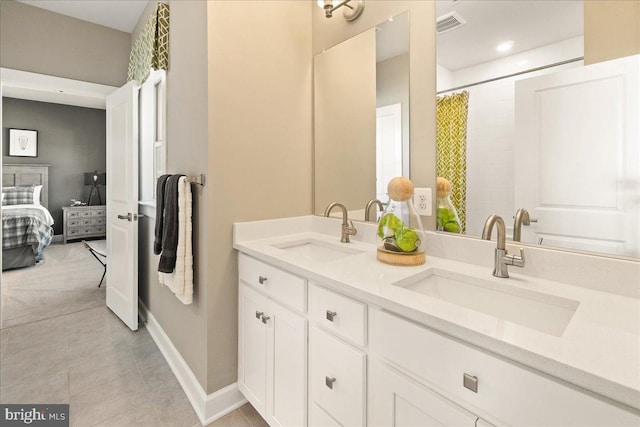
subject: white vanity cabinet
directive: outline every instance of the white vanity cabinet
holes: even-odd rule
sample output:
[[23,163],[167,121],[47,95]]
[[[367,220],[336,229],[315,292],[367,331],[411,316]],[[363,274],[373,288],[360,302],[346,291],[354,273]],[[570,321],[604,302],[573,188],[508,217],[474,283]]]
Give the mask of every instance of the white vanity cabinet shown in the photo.
[[[383,310],[373,309],[371,313],[370,352],[400,370],[416,381],[425,384],[430,384],[450,401],[490,420],[498,425],[541,427],[560,426],[564,427],[603,426],[639,426],[640,420],[638,416],[605,401],[524,367],[468,345],[418,324]],[[378,393],[370,388],[370,396]]]
[[[412,427],[416,426],[427,427],[475,427],[479,418],[475,415],[441,396],[422,384],[381,363],[372,363],[370,367],[370,378],[368,399],[369,415],[369,426],[382,427]],[[491,424],[483,424],[487,427]]]
[[329,290],[312,282],[309,286],[309,318],[312,325],[310,329],[309,364],[310,413],[309,426],[320,427],[337,425],[355,427],[364,427],[366,423],[366,398],[367,356],[363,347],[366,343],[367,329],[366,331],[367,305]]
[[239,388],[271,426],[293,427],[436,426],[492,427],[497,426],[529,427],[640,426],[638,413],[520,364],[466,343],[396,314],[404,310],[387,311],[374,302],[346,296],[341,293],[240,253],[239,258]]
[[[263,263],[247,257],[241,264],[246,268],[241,269],[239,291],[239,340],[238,385],[240,390],[262,416],[271,426],[290,427],[307,426],[307,321],[305,317],[280,303],[275,297],[269,297],[267,292],[246,283],[242,277],[253,277],[256,269],[259,276],[268,278],[276,289],[286,288],[292,282],[302,287],[301,292],[306,296],[306,281],[288,273],[274,270],[273,267],[263,268]],[[300,300],[289,296],[288,301],[295,303]]]

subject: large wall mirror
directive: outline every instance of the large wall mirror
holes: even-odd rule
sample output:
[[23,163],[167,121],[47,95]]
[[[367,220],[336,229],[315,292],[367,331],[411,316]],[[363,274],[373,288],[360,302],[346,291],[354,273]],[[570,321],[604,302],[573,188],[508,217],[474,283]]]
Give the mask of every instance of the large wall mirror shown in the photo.
[[368,30],[316,55],[314,59],[314,95],[315,137],[314,160],[314,211],[320,216],[331,201],[339,201],[348,207],[350,219],[363,220],[366,203],[373,198],[387,202],[386,185],[390,179],[397,176],[410,176],[409,163],[410,142],[409,123],[409,12],[404,12],[385,21]]
[[[480,236],[486,219],[492,213],[503,217],[512,238],[528,243],[639,258],[640,216],[638,73],[638,55],[594,64],[584,63],[583,1],[565,1],[436,1],[437,32],[437,172],[450,183],[449,196],[458,214],[462,233],[472,236]],[[519,232],[513,221],[516,211],[521,208],[528,212],[530,221]]]

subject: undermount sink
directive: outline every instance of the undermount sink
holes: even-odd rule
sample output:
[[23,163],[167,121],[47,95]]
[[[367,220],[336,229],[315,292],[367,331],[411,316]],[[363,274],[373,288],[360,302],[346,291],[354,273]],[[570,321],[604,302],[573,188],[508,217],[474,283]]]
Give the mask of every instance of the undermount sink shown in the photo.
[[272,246],[304,257],[312,260],[325,262],[332,261],[359,254],[365,252],[361,250],[349,247],[344,243],[332,243],[314,239],[304,239],[300,240],[274,244]]
[[558,337],[562,335],[579,305],[577,301],[519,288],[509,285],[509,279],[505,279],[505,283],[497,283],[445,270],[434,269],[418,280],[398,282],[396,285],[421,294],[486,314]]

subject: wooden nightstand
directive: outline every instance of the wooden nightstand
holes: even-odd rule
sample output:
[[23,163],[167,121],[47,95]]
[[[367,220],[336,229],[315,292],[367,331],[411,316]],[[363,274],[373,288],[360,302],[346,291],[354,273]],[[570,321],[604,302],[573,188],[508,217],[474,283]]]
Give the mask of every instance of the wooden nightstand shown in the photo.
[[63,207],[63,243],[67,244],[67,240],[80,239],[91,237],[97,237],[106,236],[106,206],[89,206]]

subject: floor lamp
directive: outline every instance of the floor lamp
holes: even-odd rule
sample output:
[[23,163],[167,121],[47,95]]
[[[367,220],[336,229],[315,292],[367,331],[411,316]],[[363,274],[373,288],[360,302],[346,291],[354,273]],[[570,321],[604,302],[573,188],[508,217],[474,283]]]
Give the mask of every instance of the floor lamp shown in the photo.
[[102,205],[101,196],[99,190],[99,186],[103,186],[106,185],[106,173],[98,173],[96,170],[95,172],[85,173],[85,185],[90,185],[91,187],[88,200],[87,205],[92,205],[92,201],[97,197],[98,205]]

